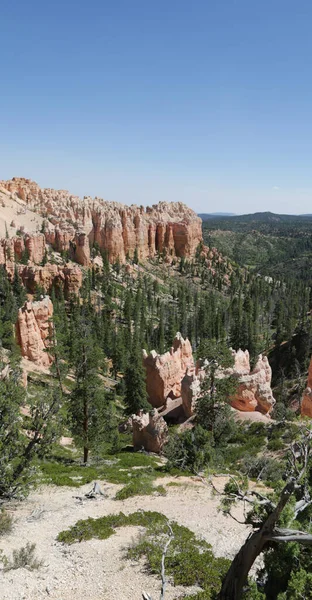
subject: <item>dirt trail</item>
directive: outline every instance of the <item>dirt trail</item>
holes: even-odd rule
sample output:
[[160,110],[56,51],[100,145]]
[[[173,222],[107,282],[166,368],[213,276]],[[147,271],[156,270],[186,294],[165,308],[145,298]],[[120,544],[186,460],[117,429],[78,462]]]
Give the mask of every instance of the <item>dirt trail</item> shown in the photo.
[[[154,600],[159,598],[160,580],[145,573],[143,565],[123,559],[124,550],[143,528],[131,527],[117,529],[116,534],[105,540],[93,540],[65,546],[56,541],[57,534],[82,519],[101,516],[122,511],[128,514],[140,509],[158,511],[186,526],[212,544],[215,555],[233,557],[248,533],[248,528],[221,514],[218,510],[219,499],[211,495],[211,490],[200,481],[183,478],[174,479],[169,477],[158,481],[167,488],[167,496],[141,496],[119,501],[114,500],[115,493],[123,486],[101,482],[101,487],[109,497],[80,502],[74,496],[82,496],[93,487],[89,484],[78,488],[45,486],[32,493],[24,502],[8,507],[14,518],[14,527],[11,534],[0,538],[0,546],[6,555],[11,555],[13,549],[19,548],[29,542],[36,542],[36,556],[44,562],[44,566],[35,572],[21,569],[0,574],[0,600],[41,600],[47,598],[55,600],[141,600],[143,590],[149,591]],[[167,586],[166,600],[178,599],[186,588]],[[181,484],[178,486],[166,486],[171,481]],[[216,485],[221,486],[222,482],[218,481]],[[236,516],[242,516],[237,511]]]

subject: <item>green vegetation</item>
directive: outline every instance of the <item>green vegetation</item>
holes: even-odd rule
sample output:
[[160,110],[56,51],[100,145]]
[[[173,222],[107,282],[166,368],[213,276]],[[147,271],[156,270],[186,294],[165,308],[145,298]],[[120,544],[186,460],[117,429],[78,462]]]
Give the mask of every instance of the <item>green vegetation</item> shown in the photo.
[[85,520],[78,521],[75,525],[66,531],[61,532],[57,538],[58,541],[63,543],[70,544],[94,538],[101,539],[106,539],[115,533],[115,529],[119,527],[132,526],[141,526],[146,527],[155,522],[165,522],[165,517],[161,513],[146,511],[148,512],[140,511],[126,516],[121,512],[115,515],[110,515],[95,519],[90,518]]
[[[173,581],[174,585],[191,586],[199,586],[204,591],[191,597],[197,600],[215,597],[220,587],[222,579],[230,563],[227,559],[214,557],[210,544],[201,539],[197,539],[194,533],[187,528],[176,523],[171,522],[173,537],[166,556],[166,573]],[[147,566],[151,573],[160,574],[161,558],[168,534],[168,524],[165,518],[150,522],[140,540],[134,543],[127,553],[127,558],[136,559],[145,558]]]
[[115,500],[124,500],[131,496],[157,494],[165,495],[166,491],[163,486],[154,486],[154,480],[168,473],[164,466],[160,466],[157,458],[142,453],[126,452],[104,455],[99,459],[88,466],[83,465],[79,459],[72,457],[72,452],[64,450],[56,454],[48,455],[45,460],[41,460],[38,465],[42,474],[40,479],[41,483],[63,486],[78,487],[96,480],[102,480],[109,483],[123,484],[123,488],[116,493]]
[[[68,530],[60,533],[57,538],[59,542],[70,544],[94,538],[101,539],[106,539],[115,533],[115,528],[129,526],[138,526],[145,527],[145,533],[127,550],[126,557],[132,560],[145,559],[147,567],[151,573],[160,575],[161,559],[163,550],[169,534],[168,522],[165,516],[159,513],[139,511],[126,516],[122,513],[115,515],[110,515],[96,519],[89,518],[78,522]],[[195,534],[185,527],[172,521],[171,525],[173,537],[166,556],[166,573],[173,581],[174,585],[190,586],[197,585],[204,591],[191,597],[197,600],[204,598],[213,598],[220,587],[222,579],[229,565],[230,561],[220,558],[215,558],[210,545],[206,541],[196,538]]]
[[36,543],[27,543],[25,547],[21,547],[21,548],[17,550],[13,550],[12,559],[10,559],[0,551],[0,560],[3,564],[3,570],[4,572],[21,568],[25,568],[29,570],[36,570],[43,566],[43,561],[38,560],[35,555]]
[[[139,265],[139,247],[125,266],[118,260],[109,266],[107,254],[94,243],[92,257],[102,254],[103,266],[84,270],[84,280],[79,298],[69,297],[67,288],[60,281],[50,289],[54,310],[49,351],[54,359],[50,374],[29,373],[27,391],[21,387],[18,350],[14,336],[14,322],[27,296],[16,267],[11,281],[4,270],[0,268],[0,337],[3,366],[10,360],[10,377],[0,380],[0,500],[22,496],[36,483],[79,487],[97,480],[122,485],[114,499],[121,501],[135,495],[166,494],[165,486],[155,484],[157,477],[170,473],[187,475],[202,472],[230,473],[244,483],[251,479],[269,486],[276,501],[288,474],[289,449],[301,428],[294,412],[306,384],[306,371],[312,348],[311,297],[312,220],[265,217],[211,220],[204,227],[205,240],[224,254],[198,246],[195,256],[175,258],[168,264],[165,251],[152,260]],[[191,428],[182,433],[172,426],[165,452],[167,463],[160,466],[155,457],[130,451],[131,435],[124,433],[127,417],[140,409],[149,410],[142,359],[142,348],[163,352],[170,348],[177,330],[189,338],[196,358],[204,365],[206,376]],[[268,354],[273,371],[274,394],[278,401],[274,410],[272,423],[239,424],[231,417],[230,400],[236,390],[236,381],[230,378],[219,380],[217,369],[231,367],[233,359],[230,347],[249,351],[253,366],[260,351]],[[196,599],[215,598],[227,563],[214,558],[209,545],[196,539],[193,533],[173,523],[174,537],[168,554],[167,570],[176,584],[201,586]],[[263,571],[259,578],[265,585],[257,590],[253,583],[245,593],[245,600],[260,598],[286,600],[309,594],[311,563],[308,552],[295,543],[277,549],[269,545],[265,550]],[[128,553],[133,558],[144,557],[150,571],[159,573],[160,557],[168,532],[165,518],[154,513],[136,513],[127,517],[121,514],[101,519],[82,521],[58,538],[69,543],[93,537],[106,538],[118,527],[131,524],[147,527],[144,536]],[[298,527],[309,530],[312,510],[308,507],[298,520]],[[12,524],[6,514],[0,512],[0,534],[8,533]],[[58,445],[61,434],[74,439],[68,450]],[[255,511],[253,524],[262,522],[265,514]],[[32,287],[34,298],[40,297],[44,289]],[[25,553],[21,548],[21,560],[16,554],[16,564],[23,562]]]

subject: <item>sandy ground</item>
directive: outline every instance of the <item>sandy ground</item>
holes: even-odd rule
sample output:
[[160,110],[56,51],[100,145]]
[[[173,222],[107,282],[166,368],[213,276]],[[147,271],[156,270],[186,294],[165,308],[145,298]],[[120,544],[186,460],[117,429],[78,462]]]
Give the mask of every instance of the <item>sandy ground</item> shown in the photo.
[[[143,564],[130,561],[124,558],[125,549],[143,528],[131,527],[117,529],[116,534],[103,541],[95,539],[67,546],[56,541],[57,534],[82,519],[101,516],[122,511],[127,514],[140,509],[157,511],[186,526],[212,544],[215,554],[231,558],[239,548],[248,533],[248,528],[221,514],[218,510],[219,499],[212,495],[210,488],[199,481],[182,478],[174,479],[169,477],[155,482],[166,486],[171,481],[179,482],[179,486],[167,486],[167,496],[134,497],[123,501],[114,500],[115,493],[123,486],[101,482],[101,486],[108,497],[80,502],[74,496],[81,496],[92,488],[90,484],[77,488],[45,486],[30,495],[25,501],[8,507],[15,520],[12,534],[0,538],[0,546],[6,555],[11,556],[12,550],[22,547],[28,542],[36,542],[36,556],[44,562],[44,566],[35,571],[20,569],[4,573],[0,570],[0,600],[40,600],[46,598],[57,600],[141,600],[143,590],[148,591],[155,600],[160,596],[160,580],[145,573]],[[172,600],[180,597],[185,588],[172,587],[169,583],[166,594],[166,600]],[[216,485],[220,488],[223,482],[218,479]]]
[[[40,231],[42,224],[43,218],[28,208],[26,204],[20,199],[17,201],[11,198],[9,194],[0,188],[0,237],[6,237],[6,230],[8,231],[9,237],[13,237],[21,226],[24,226],[25,233],[34,233]],[[15,224],[12,228],[11,226],[12,220]]]

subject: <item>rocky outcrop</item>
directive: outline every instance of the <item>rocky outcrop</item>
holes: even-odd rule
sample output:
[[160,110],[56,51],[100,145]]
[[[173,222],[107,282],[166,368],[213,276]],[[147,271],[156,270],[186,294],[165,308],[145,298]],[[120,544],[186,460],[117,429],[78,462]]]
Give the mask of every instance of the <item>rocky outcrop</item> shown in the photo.
[[231,402],[232,407],[245,412],[258,411],[263,414],[267,414],[271,412],[275,403],[271,387],[272,371],[267,357],[260,354],[253,370],[248,372],[247,368],[249,360],[249,353],[245,350],[246,361],[242,367],[241,371],[235,370],[236,362],[236,357],[233,371],[233,375],[238,377],[239,386],[237,392]]
[[76,260],[83,265],[89,264],[90,256],[90,244],[96,243],[102,251],[106,251],[110,262],[114,262],[118,259],[123,263],[127,255],[132,256],[137,248],[139,259],[145,259],[164,252],[169,256],[188,257],[193,255],[202,239],[201,219],[190,209],[180,202],[172,203],[161,202],[149,208],[134,206],[129,207],[115,202],[108,202],[101,199],[85,197],[83,200],[64,191],[58,191],[51,189],[41,189],[36,183],[24,178],[13,178],[12,180],[0,182],[0,187],[46,219],[45,237],[57,251],[74,249]]
[[181,385],[181,390],[182,404],[184,413],[188,419],[196,412],[196,401],[200,398],[201,394],[202,387],[202,383],[205,377],[205,370],[197,367],[195,368],[190,367],[186,372],[182,380]]
[[12,262],[6,262],[6,270],[10,279],[12,280],[16,266],[19,275],[27,291],[32,294],[35,293],[38,286],[43,289],[46,293],[50,293],[53,286],[62,287],[65,298],[69,298],[74,295],[78,295],[83,280],[82,272],[78,265],[69,262],[66,266],[49,263],[42,266],[27,264],[29,265],[16,264]]
[[308,376],[307,387],[304,393],[301,404],[301,416],[306,416],[312,418],[312,356],[311,359],[309,367]]
[[23,236],[17,236],[9,238],[0,239],[0,264],[5,264],[9,262],[19,261],[24,258],[26,263],[29,259],[29,261],[37,264],[41,263],[45,254],[46,247],[45,244],[45,238],[43,234],[36,234],[30,235],[26,234]]
[[162,355],[157,354],[154,350],[149,355],[143,349],[143,362],[146,372],[146,383],[148,398],[151,405],[156,408],[163,406],[166,402],[168,398],[176,398],[181,396],[181,382],[189,366],[194,368],[194,363],[191,344],[188,339],[184,340],[180,333],[176,334],[171,350]]
[[[231,399],[231,406],[236,409],[243,412],[250,412],[257,411],[263,414],[269,415],[272,410],[275,403],[271,387],[272,372],[267,357],[260,354],[253,370],[250,369],[249,351],[238,350],[237,352],[233,351],[234,366],[226,369],[218,369],[216,373],[216,378],[222,378],[232,376],[237,377],[238,385],[236,395]],[[200,398],[203,381],[205,377],[205,370],[197,365],[195,369],[188,369],[182,381],[182,400],[184,411],[187,417],[192,416],[196,410],[196,402]]]
[[87,267],[90,263],[90,246],[88,237],[85,233],[81,232],[76,234],[75,238],[74,251],[74,257],[76,261],[80,264]]
[[164,419],[159,415],[157,410],[154,409],[148,413],[144,413],[141,411],[139,415],[132,415],[133,445],[136,449],[142,449],[142,447],[147,451],[156,453],[160,453],[168,440],[168,428]]
[[19,309],[16,329],[17,341],[20,346],[22,355],[29,360],[46,367],[50,365],[52,361],[51,357],[46,350],[49,348],[49,339],[52,329],[51,318],[53,314],[53,305],[49,297],[47,296],[41,300],[36,302],[25,302],[24,306]]

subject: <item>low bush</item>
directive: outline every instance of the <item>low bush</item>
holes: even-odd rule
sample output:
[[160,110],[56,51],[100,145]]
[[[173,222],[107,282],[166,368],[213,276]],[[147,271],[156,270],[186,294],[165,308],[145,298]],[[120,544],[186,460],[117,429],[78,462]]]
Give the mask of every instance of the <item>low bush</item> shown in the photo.
[[12,529],[13,524],[13,520],[12,516],[7,513],[8,512],[2,509],[0,512],[0,536],[2,536],[9,533]]
[[177,468],[182,470],[197,471],[209,465],[213,459],[214,451],[211,445],[212,439],[211,433],[205,430],[200,426],[196,426],[194,429],[185,431],[181,434],[176,433],[171,435],[168,443],[165,448],[165,454],[168,460],[166,467],[167,471],[173,468]]
[[121,512],[115,515],[110,515],[95,519],[91,518],[79,521],[69,529],[62,532],[57,536],[57,541],[69,544],[94,538],[101,539],[106,539],[115,533],[115,528],[126,526],[140,526],[147,527],[150,523],[166,522],[166,517],[159,513],[151,511],[138,511],[127,516]]
[[21,547],[20,549],[14,550],[12,554],[12,560],[8,559],[6,556],[2,555],[1,560],[3,563],[3,570],[6,571],[15,570],[21,568],[25,568],[29,570],[34,570],[38,569],[43,565],[43,561],[38,560],[35,555],[36,544],[28,542],[25,547]]
[[[226,572],[230,563],[227,559],[215,558],[210,544],[203,540],[198,539],[191,530],[172,521],[171,525],[174,536],[168,549],[165,562],[167,574],[172,577],[174,585],[191,586],[196,585],[202,588],[202,592],[190,597],[198,599],[210,598],[220,590],[222,579]],[[127,557],[138,560],[145,557],[148,569],[152,573],[159,574],[163,549],[169,534],[167,522],[160,520],[149,524],[140,540],[134,543],[127,553]]]
[[150,495],[156,492],[162,495],[166,495],[166,491],[163,486],[159,486],[155,487],[153,484],[155,477],[155,473],[151,472],[147,473],[141,470],[142,471],[136,471],[128,484],[124,486],[121,490],[116,493],[115,500],[124,500],[129,497],[134,496]]

